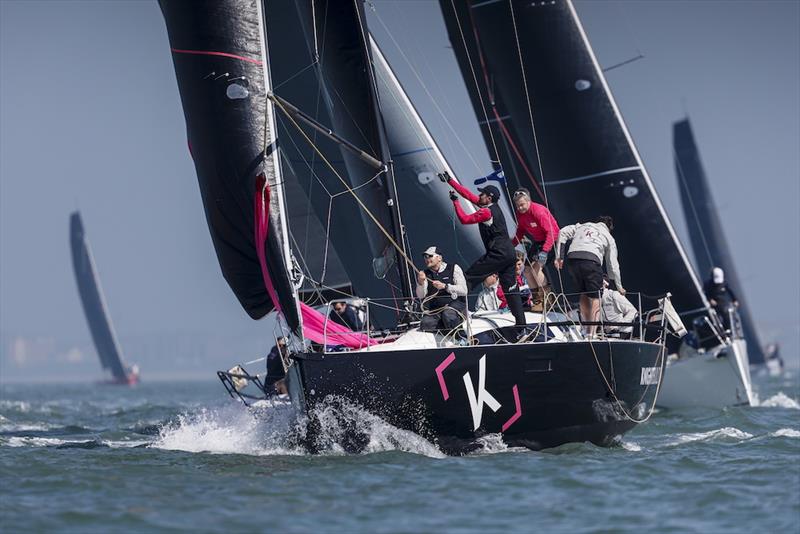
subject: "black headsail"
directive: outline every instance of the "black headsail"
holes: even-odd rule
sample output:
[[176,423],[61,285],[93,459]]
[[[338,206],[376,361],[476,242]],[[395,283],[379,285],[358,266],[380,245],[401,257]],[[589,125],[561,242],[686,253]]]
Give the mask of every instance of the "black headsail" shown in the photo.
[[713,267],[720,267],[724,270],[726,281],[736,294],[740,303],[739,311],[746,340],[750,363],[755,364],[765,363],[764,353],[748,307],[745,302],[743,288],[739,281],[734,263],[701,161],[690,123],[689,118],[673,123],[673,142],[676,171],[683,209],[696,262],[700,273],[708,275]]
[[94,262],[85,234],[81,216],[79,212],[73,212],[70,217],[70,241],[74,271],[80,297],[92,338],[103,368],[109,370],[117,382],[127,382],[126,368],[123,362],[122,353],[110,320]]
[[[288,274],[290,268],[286,229],[279,217],[285,203],[277,158],[272,111],[268,104],[269,78],[261,2],[257,0],[161,0],[160,5],[166,24],[186,121],[189,146],[195,165],[208,224],[223,275],[246,311],[254,320],[262,317],[279,304],[290,329],[297,332],[299,322],[293,287]],[[265,286],[254,240],[254,206],[258,176],[261,172],[265,175],[272,191],[266,247],[266,261],[279,303],[274,303]]]
[[571,3],[564,0],[537,2],[515,0],[496,2],[477,0],[440,0],[448,31],[491,156],[499,159],[510,185],[528,188],[539,201],[546,201],[561,225],[590,220],[602,213],[614,217],[623,281],[627,289],[655,296],[671,291],[676,309],[685,314],[707,308],[701,288],[642,163]]
[[[268,43],[273,52],[271,68],[276,96],[290,105],[277,104],[282,158],[303,188],[339,257],[357,296],[391,300],[385,304],[399,304],[410,295],[409,266],[403,255],[402,223],[397,206],[397,194],[378,99],[361,2],[334,2],[315,0],[299,3],[278,1],[266,3]],[[379,312],[372,318],[387,326],[397,315]],[[321,133],[327,127],[351,149]],[[316,130],[304,117],[322,125]],[[364,153],[366,158],[354,154],[352,147]]]

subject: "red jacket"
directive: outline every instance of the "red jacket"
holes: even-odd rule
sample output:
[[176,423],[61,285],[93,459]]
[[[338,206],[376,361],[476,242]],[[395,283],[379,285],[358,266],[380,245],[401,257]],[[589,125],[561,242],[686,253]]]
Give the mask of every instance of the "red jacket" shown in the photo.
[[557,241],[559,232],[559,227],[557,222],[546,206],[531,201],[528,211],[525,213],[516,213],[518,225],[512,242],[516,246],[526,234],[535,242],[544,242],[542,249],[543,252],[549,252]]

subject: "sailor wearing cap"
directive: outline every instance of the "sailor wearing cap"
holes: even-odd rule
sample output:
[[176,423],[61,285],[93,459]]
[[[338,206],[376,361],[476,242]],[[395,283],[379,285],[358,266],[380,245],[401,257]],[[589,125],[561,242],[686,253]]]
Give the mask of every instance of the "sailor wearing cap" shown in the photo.
[[422,254],[427,268],[417,273],[416,295],[423,301],[423,316],[420,323],[420,330],[425,331],[452,330],[460,325],[464,321],[466,314],[466,303],[467,287],[464,275],[460,267],[456,263],[448,264],[444,262],[441,254],[436,246],[431,246]]
[[[446,172],[438,176],[456,190],[450,192],[450,198],[453,202],[457,217],[462,224],[478,224],[480,235],[487,252],[473,263],[465,272],[466,280],[472,285],[479,285],[489,274],[498,273],[499,281],[517,325],[526,325],[525,317],[516,279],[516,252],[509,236],[505,219],[501,209],[496,203],[500,197],[500,192],[493,184],[478,189],[481,195],[476,195],[456,181]],[[459,203],[458,194],[478,207],[476,213],[466,214]]]

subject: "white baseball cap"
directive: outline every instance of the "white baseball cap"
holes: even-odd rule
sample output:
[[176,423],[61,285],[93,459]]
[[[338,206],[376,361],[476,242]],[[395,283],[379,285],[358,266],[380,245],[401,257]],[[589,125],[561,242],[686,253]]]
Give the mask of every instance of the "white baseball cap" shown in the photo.
[[441,254],[438,250],[436,246],[432,246],[428,248],[423,252],[423,256],[431,256],[436,255],[441,256]]

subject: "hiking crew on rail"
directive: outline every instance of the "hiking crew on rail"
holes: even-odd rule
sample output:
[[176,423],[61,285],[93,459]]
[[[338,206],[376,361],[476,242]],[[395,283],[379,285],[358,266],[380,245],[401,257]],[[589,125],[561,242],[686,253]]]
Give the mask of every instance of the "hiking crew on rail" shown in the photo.
[[[515,318],[516,325],[525,326],[526,321],[516,279],[516,252],[509,236],[505,218],[500,208],[496,203],[500,197],[500,191],[493,185],[478,188],[480,195],[476,195],[456,181],[446,172],[438,175],[441,181],[451,186],[456,191],[449,191],[457,217],[462,224],[478,224],[481,238],[487,252],[473,263],[464,273],[468,284],[473,287],[483,282],[488,275],[497,273],[510,310]],[[477,212],[470,214],[465,213],[460,205],[458,194],[478,207]]]

